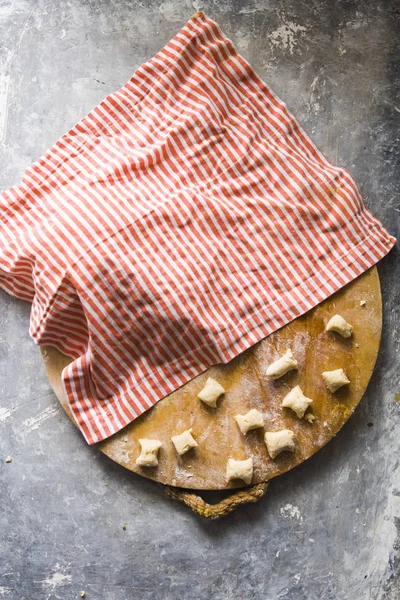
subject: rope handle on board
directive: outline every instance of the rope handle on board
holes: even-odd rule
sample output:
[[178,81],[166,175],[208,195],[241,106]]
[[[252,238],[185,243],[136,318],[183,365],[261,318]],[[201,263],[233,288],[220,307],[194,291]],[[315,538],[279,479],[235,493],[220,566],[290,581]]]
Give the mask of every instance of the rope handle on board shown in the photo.
[[216,504],[210,504],[204,501],[200,496],[181,488],[177,488],[169,486],[165,486],[165,493],[168,497],[181,502],[185,504],[189,507],[197,514],[203,517],[211,519],[216,519],[225,516],[243,504],[254,503],[261,499],[265,494],[267,490],[269,482],[265,481],[257,484],[249,488],[235,492],[227,498]]

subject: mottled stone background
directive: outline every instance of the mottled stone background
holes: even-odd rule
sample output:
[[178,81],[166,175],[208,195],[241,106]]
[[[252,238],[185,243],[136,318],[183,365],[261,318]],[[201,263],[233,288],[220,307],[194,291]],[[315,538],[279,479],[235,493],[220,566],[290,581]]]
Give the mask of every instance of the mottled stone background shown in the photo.
[[[397,600],[400,596],[400,535],[399,402],[394,401],[399,389],[399,253],[397,248],[379,265],[384,301],[384,333],[376,371],[358,410],[335,440],[305,464],[272,483],[267,498],[218,522],[203,522],[184,507],[165,499],[159,487],[120,468],[85,443],[58,405],[46,379],[38,350],[28,336],[29,306],[0,293],[0,597],[6,600],[73,600],[85,589],[87,600]],[[23,169],[105,96],[129,78],[134,69],[160,49],[196,9],[201,8],[217,22],[302,123],[323,151],[336,163],[347,167],[356,177],[368,205],[395,236],[399,237],[399,107],[396,84],[399,80],[397,37],[399,5],[393,0],[283,0],[209,0],[205,2],[141,0],[0,0],[0,188],[19,182]],[[5,456],[12,455],[13,463],[5,464]]]

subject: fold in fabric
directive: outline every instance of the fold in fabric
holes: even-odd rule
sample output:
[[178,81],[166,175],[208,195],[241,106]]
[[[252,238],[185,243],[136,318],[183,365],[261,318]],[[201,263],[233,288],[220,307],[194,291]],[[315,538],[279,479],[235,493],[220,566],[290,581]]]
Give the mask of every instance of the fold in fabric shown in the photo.
[[322,155],[283,104],[263,82],[212,20],[197,12],[158,54],[139,68],[124,86],[112,93],[25,171],[22,182],[0,194],[0,285],[10,293],[32,303],[30,334],[38,344],[50,344],[74,359],[63,371],[63,383],[74,418],[90,445],[112,435],[169,394],[214,364],[227,362],[274,331],[308,311],[376,263],[389,251],[395,241],[366,208],[352,177],[345,169],[335,167]]

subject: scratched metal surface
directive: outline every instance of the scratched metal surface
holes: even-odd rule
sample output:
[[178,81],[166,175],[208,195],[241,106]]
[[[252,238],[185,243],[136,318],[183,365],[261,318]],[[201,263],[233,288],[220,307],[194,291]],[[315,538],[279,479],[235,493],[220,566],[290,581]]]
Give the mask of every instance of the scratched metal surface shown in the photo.
[[[384,330],[381,350],[373,379],[359,408],[335,440],[305,464],[272,483],[267,497],[257,505],[246,507],[217,523],[201,521],[180,505],[167,501],[158,486],[121,469],[85,443],[58,405],[46,379],[38,350],[28,337],[29,306],[0,293],[0,597],[9,600],[73,599],[84,589],[88,600],[254,599],[259,600],[396,600],[400,592],[400,534],[399,403],[394,400],[399,390],[399,254],[396,248],[380,265],[384,307]],[[372,211],[399,237],[398,101],[396,83],[400,79],[395,46],[398,11],[396,0],[341,1],[249,0],[168,1],[106,0],[0,0],[0,188],[19,182],[23,169],[100,100],[128,78],[134,69],[156,52],[198,7],[217,20],[239,49],[292,110],[326,155],[353,172]]]

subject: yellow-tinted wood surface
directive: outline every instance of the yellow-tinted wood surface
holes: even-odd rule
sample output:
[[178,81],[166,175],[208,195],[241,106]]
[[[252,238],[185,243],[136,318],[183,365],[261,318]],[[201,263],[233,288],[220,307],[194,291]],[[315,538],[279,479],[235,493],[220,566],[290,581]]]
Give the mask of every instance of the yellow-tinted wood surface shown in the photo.
[[[102,452],[126,468],[164,484],[195,489],[220,489],[241,487],[241,482],[226,484],[225,474],[228,457],[240,460],[253,456],[254,462],[253,484],[279,475],[307,459],[330,440],[350,417],[362,397],[372,373],[379,349],[382,321],[380,288],[377,269],[373,268],[302,317],[289,324],[252,347],[229,363],[214,366],[162,400],[154,407],[117,434],[97,445]],[[254,430],[243,437],[234,418],[235,414],[243,414],[254,407],[264,415],[265,431],[274,431],[286,428],[293,429],[297,438],[297,448],[294,454],[283,453],[274,460],[269,459],[263,440],[263,430]],[[61,371],[72,360],[50,347],[44,345],[41,349],[49,380],[64,409],[70,414],[61,385]],[[299,384],[307,397],[313,398],[312,411],[317,418],[313,424],[300,419],[289,409],[281,407],[282,399],[291,388]],[[299,368],[276,381],[267,381],[265,374],[267,366],[282,355],[290,347],[299,363]],[[159,466],[155,468],[140,468],[134,463],[140,452],[139,438],[159,439],[163,445],[159,453]],[[209,408],[197,399],[197,394],[203,387],[209,375],[216,378],[227,392],[219,399],[217,409]],[[326,388],[321,377],[322,371],[343,368],[352,383],[332,394]],[[181,457],[177,455],[170,438],[191,426],[193,434],[199,446]],[[347,340],[335,333],[326,333],[324,329],[329,319],[338,312],[354,327],[354,335]],[[365,307],[359,306],[364,299]]]

